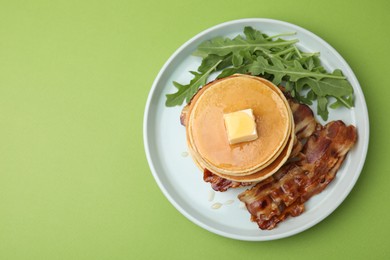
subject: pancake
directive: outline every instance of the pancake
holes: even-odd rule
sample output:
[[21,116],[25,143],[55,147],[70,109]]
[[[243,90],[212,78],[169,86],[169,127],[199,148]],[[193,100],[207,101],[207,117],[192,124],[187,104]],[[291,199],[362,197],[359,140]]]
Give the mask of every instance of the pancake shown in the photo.
[[[259,171],[264,170],[263,174],[270,172],[287,159],[291,150],[291,135],[294,131],[291,111],[284,96],[276,86],[262,78],[245,75],[237,74],[232,76],[212,82],[205,86],[195,95],[190,104],[186,126],[187,132],[187,142],[194,161],[202,168],[206,168],[214,173],[222,175],[227,178],[232,175],[239,178],[257,173],[252,178],[260,177]],[[223,120],[223,114],[252,108],[255,118],[256,126],[259,137],[253,141],[230,145],[227,138]]]
[[[254,173],[247,173],[243,172],[242,174],[224,174],[219,171],[214,171],[218,176],[232,180],[238,180],[244,183],[246,179],[250,178],[250,182],[251,181],[265,175],[269,176],[268,172],[271,171],[275,172],[279,167],[283,165],[290,155],[293,145],[294,136],[295,138],[294,130],[293,119],[292,122],[289,133],[289,138],[286,139],[281,149],[266,163],[263,166],[258,168]],[[205,168],[211,169],[206,165],[199,161],[202,161],[193,150],[189,142],[188,144],[189,150],[197,165],[202,171]]]

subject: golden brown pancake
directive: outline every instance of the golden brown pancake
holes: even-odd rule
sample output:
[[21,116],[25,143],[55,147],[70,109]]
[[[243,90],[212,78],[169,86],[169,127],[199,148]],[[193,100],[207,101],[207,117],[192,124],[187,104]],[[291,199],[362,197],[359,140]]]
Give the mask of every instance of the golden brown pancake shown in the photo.
[[[200,167],[208,169],[217,175],[243,177],[257,172],[257,176],[250,176],[254,178],[259,177],[259,171],[264,169],[264,174],[279,166],[282,161],[289,156],[291,149],[291,134],[293,130],[291,111],[281,91],[271,83],[261,78],[238,74],[208,84],[197,93],[191,102],[187,120],[187,140],[191,154],[196,162]],[[257,127],[258,138],[253,141],[230,145],[227,137],[223,119],[224,114],[249,108],[253,110]]]

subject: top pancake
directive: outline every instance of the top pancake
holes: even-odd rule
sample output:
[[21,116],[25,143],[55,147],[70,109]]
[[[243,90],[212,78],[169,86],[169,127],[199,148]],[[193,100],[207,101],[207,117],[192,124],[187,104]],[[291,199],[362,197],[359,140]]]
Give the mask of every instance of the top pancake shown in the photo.
[[[226,174],[237,175],[247,175],[266,166],[284,149],[291,130],[291,116],[283,96],[277,88],[272,88],[256,77],[245,75],[235,75],[212,82],[201,89],[191,102],[188,121],[187,132],[189,143],[198,160],[202,161],[208,169]],[[253,141],[230,145],[227,136],[222,115],[248,108],[252,109],[255,118],[258,138]]]

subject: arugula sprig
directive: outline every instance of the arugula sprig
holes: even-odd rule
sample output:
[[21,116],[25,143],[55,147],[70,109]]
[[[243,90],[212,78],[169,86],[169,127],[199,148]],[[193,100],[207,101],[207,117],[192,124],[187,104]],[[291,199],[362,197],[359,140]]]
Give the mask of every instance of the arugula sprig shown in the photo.
[[[292,33],[269,36],[251,27],[245,27],[243,36],[239,35],[232,39],[219,37],[201,43],[193,55],[201,57],[202,61],[196,72],[190,71],[195,76],[186,86],[173,81],[178,92],[166,95],[166,106],[173,106],[182,105],[184,99],[188,103],[199,88],[206,84],[211,73],[219,71],[218,79],[237,73],[249,74],[263,77],[278,85],[283,85],[289,94],[301,102],[310,105],[317,99],[317,113],[326,121],[328,117],[328,107],[335,108],[342,106],[349,108],[353,107],[353,88],[341,71],[337,69],[330,73],[322,66],[319,57],[319,53],[306,53],[301,51],[296,47],[297,39],[285,40],[279,37],[292,35]],[[333,104],[329,105],[331,99],[335,100]]]

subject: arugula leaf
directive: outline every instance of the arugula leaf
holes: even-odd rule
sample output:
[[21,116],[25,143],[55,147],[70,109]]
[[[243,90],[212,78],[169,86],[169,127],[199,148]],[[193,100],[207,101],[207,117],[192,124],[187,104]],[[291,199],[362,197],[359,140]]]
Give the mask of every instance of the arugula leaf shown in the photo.
[[214,54],[221,56],[224,56],[230,53],[237,53],[243,50],[249,50],[253,51],[258,48],[263,49],[268,49],[290,45],[297,42],[299,40],[281,41],[275,41],[263,40],[259,39],[255,41],[248,41],[239,35],[232,39],[219,37],[206,41],[200,44],[196,53],[196,55],[204,57],[205,55]]
[[248,42],[260,42],[265,41],[267,36],[263,34],[259,31],[247,26],[247,27],[244,28],[244,35],[245,35]]
[[303,68],[301,64],[296,60],[292,63],[294,65],[286,66],[281,59],[273,58],[270,59],[273,64],[269,64],[267,60],[264,57],[260,56],[253,63],[249,71],[254,75],[259,75],[265,72],[274,75],[273,83],[276,85],[281,84],[283,77],[288,76],[290,81],[295,82],[302,78],[308,78],[310,77],[319,80],[322,78],[340,79],[344,79],[345,77],[336,73],[334,74],[328,74],[313,72]]
[[[309,77],[298,80],[296,86],[296,90],[300,91],[306,87],[309,87],[311,92],[309,92],[307,98],[314,99],[314,94],[318,99],[318,113],[325,121],[328,116],[328,112],[326,106],[328,103],[328,97],[335,97],[336,101],[329,107],[336,108],[342,106],[349,108],[353,107],[353,89],[350,83],[346,79],[326,78],[319,80],[318,80]],[[336,70],[332,75],[342,75],[340,70]]]
[[[325,78],[321,80],[318,80],[308,77],[300,80],[298,84],[303,85],[307,85],[314,91],[316,95],[321,96],[325,96],[327,95],[337,97],[341,97],[350,95],[353,93],[353,89],[351,85],[346,79],[342,78]],[[338,75],[340,74],[335,71],[332,75]]]
[[[285,40],[279,37],[295,34],[291,33],[269,36],[247,25],[243,30],[243,34],[232,38],[217,37],[201,43],[193,55],[203,58],[197,72],[191,72],[194,76],[190,83],[186,85],[173,82],[178,92],[167,95],[166,106],[181,105],[185,99],[188,103],[197,90],[206,84],[211,73],[215,71],[220,71],[218,78],[226,77],[236,73],[249,74],[266,78],[277,85],[281,84],[295,98],[300,102],[311,105],[313,100],[317,100],[317,113],[326,121],[328,117],[328,107],[335,108],[342,106],[349,108],[353,107],[354,98],[352,86],[339,69],[329,73],[322,65],[318,53],[304,53],[295,46],[297,39]],[[332,96],[336,101],[329,105],[329,100]]]
[[201,64],[198,68],[198,72],[203,73],[205,73],[212,67],[217,63],[218,63],[216,70],[220,70],[230,66],[232,65],[232,55],[227,55],[223,57],[221,57],[217,55],[209,55],[203,59]]
[[328,115],[329,113],[327,109],[328,99],[326,97],[322,96],[317,98],[317,112],[322,118],[325,122],[328,118]]
[[265,73],[265,69],[269,66],[268,62],[264,57],[260,56],[254,62],[248,66],[248,72],[249,72],[253,75],[258,75],[263,74]]
[[197,92],[200,87],[206,84],[209,74],[215,70],[218,65],[222,62],[222,59],[216,61],[216,63],[206,70],[205,69],[205,67],[203,67],[204,72],[203,73],[193,72],[195,71],[189,72],[194,75],[194,77],[190,82],[188,85],[183,85],[176,82],[173,82],[174,86],[179,90],[175,93],[171,94],[167,94],[166,97],[167,97],[165,105],[169,107],[180,105],[184,102],[185,99],[187,103],[188,103],[196,92]]
[[351,95],[344,97],[336,97],[336,101],[329,106],[330,108],[335,109],[344,106],[348,108],[352,108],[354,103],[354,97],[351,93]]
[[246,74],[248,72],[246,66],[241,66],[237,68],[227,68],[222,71],[216,78],[219,79],[230,76],[237,73],[244,74]]
[[234,67],[238,67],[242,65],[244,60],[244,57],[240,54],[237,52],[235,52],[234,54],[233,52],[232,63]]

